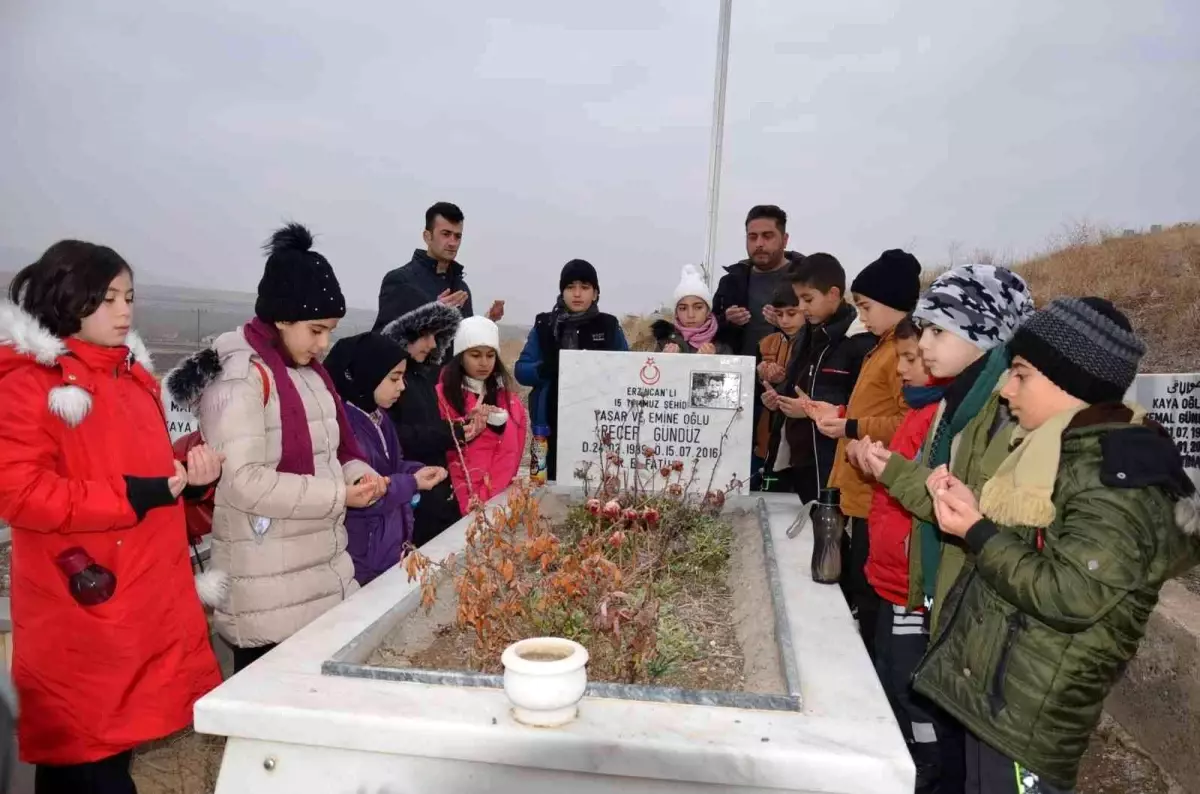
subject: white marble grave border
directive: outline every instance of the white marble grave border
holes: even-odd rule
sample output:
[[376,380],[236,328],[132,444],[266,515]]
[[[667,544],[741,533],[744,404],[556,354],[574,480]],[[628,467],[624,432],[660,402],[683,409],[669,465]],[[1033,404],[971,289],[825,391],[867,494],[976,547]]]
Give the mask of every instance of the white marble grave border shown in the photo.
[[[794,711],[740,709],[585,696],[577,721],[553,731],[516,724],[505,694],[499,689],[382,681],[322,674],[322,664],[406,598],[419,603],[419,590],[400,567],[390,570],[196,702],[194,727],[198,733],[228,737],[217,791],[304,794],[360,789],[371,792],[412,788],[448,794],[477,790],[483,780],[495,791],[560,792],[567,783],[576,791],[698,792],[721,791],[756,794],[778,791],[830,794],[911,794],[916,770],[840,589],[811,581],[812,532],[785,537],[801,503],[793,494],[759,494],[767,509],[801,687],[801,709]],[[463,547],[466,532],[457,524],[426,545],[425,554],[437,560]]]
[[[752,510],[757,516],[762,538],[766,575],[768,579],[779,660],[787,694],[775,694],[689,689],[668,686],[589,682],[584,696],[681,704],[775,711],[799,711],[802,707],[799,675],[778,565],[775,554],[766,504],[760,497],[732,497],[727,506]],[[387,611],[322,664],[323,675],[461,687],[503,688],[503,676],[458,670],[436,670],[420,668],[394,668],[363,663],[397,624],[420,606],[407,598]],[[550,485],[545,488],[552,493],[572,499],[582,500],[582,489],[578,487]]]

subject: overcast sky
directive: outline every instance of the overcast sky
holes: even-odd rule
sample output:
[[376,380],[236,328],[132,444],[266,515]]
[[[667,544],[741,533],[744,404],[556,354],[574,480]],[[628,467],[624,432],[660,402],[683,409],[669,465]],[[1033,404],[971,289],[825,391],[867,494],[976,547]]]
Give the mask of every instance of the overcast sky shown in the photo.
[[[419,246],[424,207],[439,199],[459,203],[468,217],[461,255],[478,307],[503,296],[514,322],[526,322],[554,301],[559,267],[570,257],[587,258],[600,272],[603,308],[616,312],[648,310],[669,299],[682,264],[702,260],[717,0],[373,2],[3,0],[0,4],[0,255],[0,270],[14,270],[56,239],[70,235],[113,245],[131,261],[143,279],[253,291],[261,270],[260,243],[283,218],[311,225],[353,305],[374,308],[380,279]],[[734,0],[718,265],[744,256],[742,220],[749,205],[776,202],[788,211],[793,249],[832,251],[853,273],[888,247],[908,247],[929,265],[946,262],[951,245],[1017,255],[1038,249],[1066,223],[1084,219],[1121,228],[1200,219],[1200,4],[1193,0]]]

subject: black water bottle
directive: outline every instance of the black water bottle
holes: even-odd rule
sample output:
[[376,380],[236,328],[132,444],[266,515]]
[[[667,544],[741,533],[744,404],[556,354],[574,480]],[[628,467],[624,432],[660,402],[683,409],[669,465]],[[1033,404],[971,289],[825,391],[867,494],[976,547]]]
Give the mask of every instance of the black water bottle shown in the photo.
[[838,489],[821,489],[811,513],[811,522],[813,529],[813,549],[811,567],[813,581],[824,584],[837,584],[841,578],[842,566],[841,543],[845,520],[840,508],[840,493]]

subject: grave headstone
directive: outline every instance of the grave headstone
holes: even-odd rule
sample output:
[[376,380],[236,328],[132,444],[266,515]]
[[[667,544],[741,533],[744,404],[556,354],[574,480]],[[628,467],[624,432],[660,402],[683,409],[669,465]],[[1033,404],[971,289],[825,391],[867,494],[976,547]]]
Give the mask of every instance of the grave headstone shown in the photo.
[[1200,373],[1184,374],[1153,374],[1139,375],[1125,398],[1143,406],[1152,418],[1166,428],[1174,440],[1182,458],[1186,469],[1194,482],[1200,483]]
[[[599,478],[606,437],[621,456],[626,470],[635,461],[645,461],[643,449],[653,450],[657,465],[681,460],[687,468],[685,482],[692,480],[692,493],[728,487],[733,479],[748,481],[753,434],[754,358],[738,356],[618,352],[562,351],[560,361],[557,439],[557,479],[564,484],[584,484],[575,474],[591,464],[587,477],[594,485]],[[740,492],[749,489],[747,481]]]
[[164,391],[162,399],[170,437],[172,444],[181,437],[199,429],[198,419],[184,406],[177,403]]

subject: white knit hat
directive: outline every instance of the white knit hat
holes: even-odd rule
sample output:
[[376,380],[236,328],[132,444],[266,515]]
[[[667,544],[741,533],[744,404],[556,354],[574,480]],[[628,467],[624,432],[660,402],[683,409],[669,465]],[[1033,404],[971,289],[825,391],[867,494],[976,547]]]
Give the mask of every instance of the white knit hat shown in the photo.
[[477,347],[492,347],[499,355],[500,349],[499,327],[491,320],[485,317],[474,316],[462,320],[454,337],[453,354],[456,356],[467,350]]
[[687,264],[682,267],[681,279],[674,292],[674,303],[676,304],[685,297],[700,297],[711,309],[712,303],[712,295],[700,270],[693,265]]

